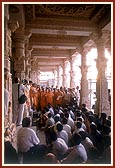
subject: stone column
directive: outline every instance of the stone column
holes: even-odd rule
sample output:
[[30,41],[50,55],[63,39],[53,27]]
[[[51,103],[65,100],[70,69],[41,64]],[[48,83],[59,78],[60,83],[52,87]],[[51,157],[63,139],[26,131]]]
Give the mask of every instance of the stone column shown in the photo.
[[17,30],[13,37],[14,43],[15,52],[14,53],[15,66],[16,76],[21,79],[21,80],[25,78],[25,38],[24,31],[22,29],[23,28],[18,29],[18,32]]
[[10,95],[10,100],[12,103],[12,73],[11,75],[12,71],[12,59],[13,61],[12,54],[12,35],[19,27],[18,21],[8,20],[10,19],[9,16],[9,7],[6,3],[6,5],[4,5],[4,68],[6,68],[9,72],[10,74],[8,80],[6,82],[6,87],[9,91]]
[[59,65],[57,69],[57,86],[59,89],[62,85],[62,67]]
[[65,87],[66,87],[66,78],[67,80],[66,75],[66,65],[64,61],[62,68],[63,68],[62,83],[62,86]]
[[68,83],[68,78],[70,74],[68,70],[67,72],[68,61],[65,61],[63,64],[63,79],[62,86],[68,88],[70,87],[70,83]]
[[25,77],[28,81],[29,79],[29,72],[30,68],[29,64],[29,60],[31,57],[32,48],[31,50],[29,47],[29,39],[31,35],[31,31],[27,29],[24,31],[25,39]]
[[54,89],[57,85],[57,70],[55,70],[53,71],[54,75]]
[[95,42],[97,47],[98,54],[96,62],[97,69],[98,71],[96,87],[96,96],[97,100],[96,103],[95,112],[99,115],[104,112],[108,114],[106,115],[111,115],[110,106],[108,99],[108,85],[105,73],[106,69],[107,58],[106,60],[105,55],[105,44],[107,37],[107,32],[103,31],[105,32],[102,32],[102,36],[100,38],[96,39],[95,38]]
[[75,74],[74,65],[74,61],[73,57],[71,57],[70,62],[70,88],[75,88],[76,85],[75,80]]
[[[14,21],[9,20],[9,5],[5,4],[4,7],[4,42],[3,46],[4,56],[4,68],[6,68],[8,70],[9,74],[8,78],[6,79],[4,79],[4,86],[9,92],[9,100],[11,103],[11,109],[12,107],[12,76],[11,72],[12,74],[12,68],[11,70],[12,63],[11,65],[12,61],[12,32],[13,34],[18,27],[19,26],[17,21],[13,22]],[[12,121],[12,109],[11,112],[10,111],[9,116],[6,124],[8,124],[8,121],[11,125]],[[4,120],[6,119],[5,117]]]
[[81,70],[81,83],[80,98],[80,107],[82,104],[86,104],[89,109],[90,107],[89,108],[90,104],[89,98],[88,87],[88,82],[87,78],[88,66],[86,64],[86,54],[87,54],[89,50],[90,49],[86,47],[85,49],[84,47],[81,53],[81,68],[80,66]]
[[40,70],[37,70],[36,74],[37,76],[37,84],[40,85]]
[[25,57],[25,77],[28,81],[30,77],[29,78],[30,66],[30,60],[29,62],[31,55],[31,50],[28,50],[24,53],[26,54]]

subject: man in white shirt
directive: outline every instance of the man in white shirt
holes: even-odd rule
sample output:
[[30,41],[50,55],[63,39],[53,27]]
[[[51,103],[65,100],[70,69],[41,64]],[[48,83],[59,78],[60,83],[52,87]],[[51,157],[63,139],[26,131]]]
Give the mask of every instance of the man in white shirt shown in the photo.
[[36,161],[36,162],[45,154],[47,149],[46,145],[42,144],[40,144],[40,141],[36,134],[34,130],[30,128],[29,127],[31,123],[31,119],[29,117],[25,117],[22,122],[22,128],[20,128],[17,134],[17,141],[18,151],[22,153],[26,156],[27,162],[32,162]]
[[54,132],[53,131],[50,135],[51,143],[52,148],[51,146],[51,151],[54,155],[55,153],[55,157],[56,156],[58,160],[62,159],[64,154],[68,149],[68,147],[64,140],[60,138],[58,138],[56,133]]
[[63,129],[64,130],[67,132],[68,136],[68,140],[70,140],[72,136],[71,128],[70,125],[67,124],[67,118],[65,117],[62,119]]
[[88,156],[87,158],[87,153],[84,146],[81,144],[82,139],[80,135],[76,133],[73,135],[73,136],[72,140],[74,144],[74,146],[72,147],[70,152],[61,162],[65,164],[68,163],[69,164],[82,163],[86,163]]
[[57,136],[58,138],[62,138],[66,143],[68,146],[68,135],[66,131],[64,130],[63,129],[63,124],[62,126],[61,122],[58,121],[56,124],[56,128]]
[[12,92],[13,106],[13,122],[16,123],[17,126],[22,125],[23,116],[24,112],[24,106],[25,102],[24,104],[19,104],[18,98],[22,95],[25,94],[26,90],[25,86],[23,84],[19,83],[19,79],[17,78],[15,78],[15,83],[13,83],[12,88]]

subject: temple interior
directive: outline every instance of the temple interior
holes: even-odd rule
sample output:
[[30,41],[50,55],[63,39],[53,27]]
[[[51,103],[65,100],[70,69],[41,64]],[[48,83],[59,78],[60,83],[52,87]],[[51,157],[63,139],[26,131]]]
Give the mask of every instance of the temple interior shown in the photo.
[[[104,129],[111,128],[108,122],[112,121],[112,67],[112,57],[113,51],[112,30],[113,18],[112,14],[113,8],[112,3],[108,2],[98,3],[80,3],[76,2],[72,3],[52,2],[26,3],[22,2],[12,3],[14,2],[4,3],[2,5],[3,14],[2,41],[2,54],[3,66],[2,71],[4,75],[2,89],[4,93],[2,120],[3,126],[3,147],[4,145],[3,155],[6,154],[3,158],[3,164],[16,164],[12,157],[7,156],[7,148],[4,142],[9,142],[16,151],[18,159],[17,164],[24,164],[23,152],[20,152],[18,148],[18,131],[23,128],[23,118],[31,118],[31,124],[30,128],[34,131],[39,139],[41,144],[45,144],[48,148],[46,159],[46,155],[39,159],[44,160],[44,161],[32,161],[26,163],[33,164],[44,164],[45,159],[47,164],[72,164],[72,162],[76,164],[108,164],[112,163],[112,156],[107,159],[102,152],[106,153],[104,144],[103,151],[99,150],[99,157],[92,159],[90,157],[84,161],[71,161],[73,156],[69,157],[70,152],[66,157],[59,157],[57,153],[53,153],[50,144],[47,133],[46,128],[48,118],[48,114],[52,112],[51,107],[53,111],[52,117],[54,121],[57,113],[61,116],[58,110],[60,107],[63,114],[67,113],[66,109],[71,109],[73,113],[74,128],[78,119],[77,113],[87,114],[83,111],[84,107],[93,117],[95,116],[95,120],[89,117],[90,129],[92,128],[92,121],[96,126],[97,132],[101,132],[101,136],[105,139],[105,134]],[[22,86],[23,91],[27,99],[21,106],[18,100],[22,92],[19,93],[21,86]],[[76,128],[71,129],[72,138],[67,146],[68,148],[73,147],[73,141]],[[87,126],[85,116],[83,120],[87,128],[87,133],[92,136],[88,126]],[[96,116],[99,120],[101,127],[98,128]],[[47,118],[42,121],[42,113]],[[93,145],[100,149],[96,141]],[[103,114],[107,117],[102,122]],[[111,136],[111,131],[106,136],[110,138]],[[63,125],[61,119],[57,121]],[[54,163],[54,154],[57,161]],[[48,152],[53,155],[53,157],[49,156]],[[47,96],[43,99],[43,93]],[[56,122],[52,125],[56,126]],[[110,142],[109,147],[112,145]]]

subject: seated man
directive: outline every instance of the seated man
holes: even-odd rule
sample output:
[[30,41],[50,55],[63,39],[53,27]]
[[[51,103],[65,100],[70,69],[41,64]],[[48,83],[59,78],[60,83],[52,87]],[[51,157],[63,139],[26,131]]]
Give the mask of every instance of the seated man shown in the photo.
[[24,157],[24,160],[25,158],[27,163],[31,163],[35,162],[34,163],[38,161],[39,163],[39,159],[45,154],[47,149],[46,145],[44,145],[40,144],[40,141],[36,134],[34,130],[30,128],[29,127],[31,123],[31,119],[29,117],[25,117],[22,122],[22,128],[20,128],[17,134],[17,141],[18,151],[22,153],[23,153]]
[[51,151],[50,152],[54,154],[58,160],[61,160],[62,159],[64,154],[68,149],[68,147],[66,143],[63,139],[57,137],[57,134],[53,131],[54,132],[50,133],[51,145]]
[[[63,164],[71,164],[82,163],[86,163],[87,159],[87,153],[84,146],[81,144],[82,139],[80,135],[81,134],[75,133],[72,138],[73,143],[73,147],[70,147],[69,150],[70,151],[68,155],[66,155],[66,157],[60,162]],[[66,151],[67,153],[69,152],[67,151]]]

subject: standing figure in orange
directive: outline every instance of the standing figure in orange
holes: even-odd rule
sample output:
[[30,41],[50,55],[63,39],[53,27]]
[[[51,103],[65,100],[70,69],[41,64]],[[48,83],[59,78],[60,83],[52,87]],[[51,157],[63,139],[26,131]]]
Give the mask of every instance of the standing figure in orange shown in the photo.
[[55,99],[56,107],[58,105],[62,105],[63,99],[63,92],[59,90],[61,89],[57,89],[57,92],[55,92],[55,97],[56,101]]
[[43,87],[41,91],[40,102],[41,110],[44,110],[44,106],[45,108],[47,106],[46,95],[47,97],[45,89]]
[[36,111],[37,110],[38,102],[38,97],[37,84],[34,83],[33,88],[32,97],[33,95],[33,107]]
[[56,103],[57,93],[57,89],[55,87],[53,90],[54,97],[53,100],[53,107],[55,108],[56,107]]
[[31,108],[33,108],[33,91],[34,87],[32,81],[29,81],[30,89],[29,90],[30,100]]
[[46,89],[46,93],[47,97],[46,95],[47,106],[49,104],[51,104],[52,107],[53,105],[53,101],[54,95],[50,88],[48,88]]
[[39,86],[37,86],[37,95],[38,93],[37,100],[37,111],[41,110],[40,109],[40,104],[41,94],[41,90]]

